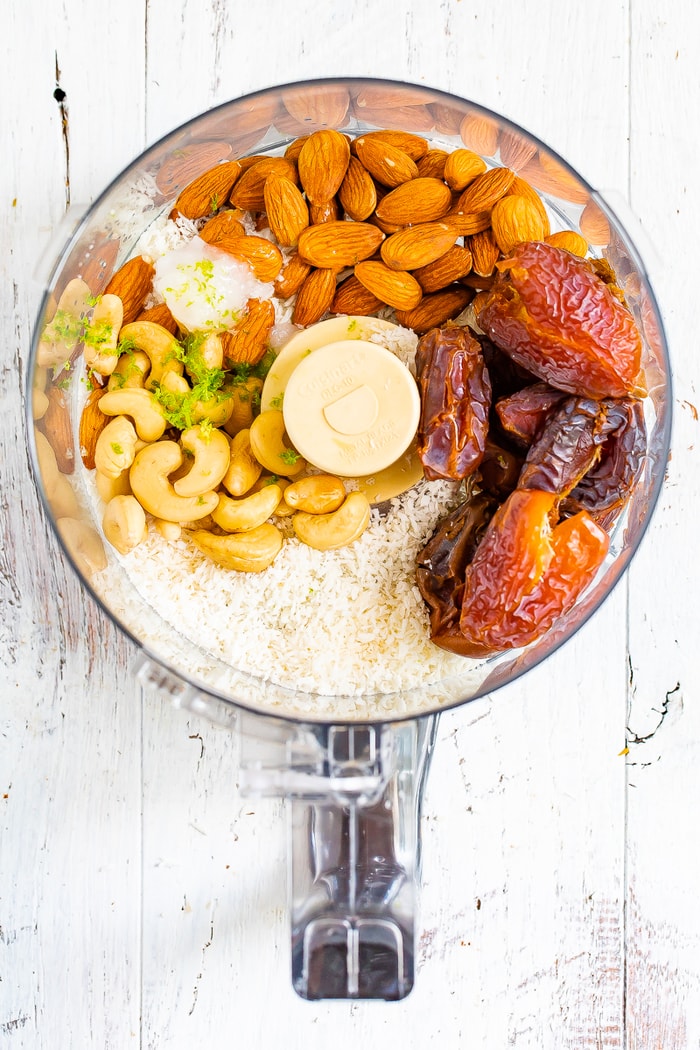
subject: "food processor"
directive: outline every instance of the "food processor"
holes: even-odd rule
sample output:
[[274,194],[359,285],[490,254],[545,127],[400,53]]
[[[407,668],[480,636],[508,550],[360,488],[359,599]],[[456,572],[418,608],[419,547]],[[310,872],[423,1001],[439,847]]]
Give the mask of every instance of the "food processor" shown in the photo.
[[[139,648],[134,672],[146,689],[166,694],[176,706],[227,728],[243,795],[283,797],[288,802],[292,984],[302,998],[399,1000],[409,993],[415,981],[416,908],[420,873],[421,802],[440,712],[491,693],[525,673],[564,643],[592,615],[622,576],[647,527],[663,481],[671,428],[670,366],[662,321],[644,265],[628,232],[603,198],[547,146],[503,117],[469,101],[423,86],[374,79],[338,78],[277,86],[226,103],[181,125],[145,151],[118,176],[63,237],[45,286],[28,367],[27,434],[39,497],[64,554],[92,599]],[[552,229],[581,231],[593,255],[609,262],[642,335],[647,395],[644,401],[647,445],[641,474],[611,533],[609,551],[593,581],[573,607],[533,644],[465,662],[464,670],[413,688],[359,697],[321,696],[292,681],[242,671],[198,647],[147,603],[117,561],[111,567],[115,590],[95,584],[109,556],[87,490],[80,455],[80,420],[87,393],[77,344],[67,373],[42,364],[39,339],[70,280],[80,276],[97,299],[115,272],[130,258],[140,235],[170,211],[182,187],[219,162],[251,156],[281,156],[292,141],[326,127],[354,137],[381,128],[423,136],[434,150],[450,152],[463,146],[482,156],[487,166],[510,168],[534,185],[547,209]]]

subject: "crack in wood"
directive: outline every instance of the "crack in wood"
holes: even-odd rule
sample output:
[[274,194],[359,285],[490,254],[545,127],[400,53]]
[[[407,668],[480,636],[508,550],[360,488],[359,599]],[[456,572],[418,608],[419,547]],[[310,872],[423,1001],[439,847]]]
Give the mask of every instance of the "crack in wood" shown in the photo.
[[64,151],[65,204],[66,211],[71,204],[70,185],[70,154],[68,108],[66,101],[67,96],[60,83],[61,73],[58,60],[57,52],[55,52],[55,84],[54,97],[58,103],[61,120],[61,129]]
[[[631,728],[627,725],[626,734],[626,742],[628,746],[632,744],[641,744],[646,743],[654,737],[664,722],[669,712],[672,699],[675,695],[680,692],[680,682],[677,682],[674,687],[666,692],[662,703],[660,709],[652,708],[660,717],[655,727],[649,732],[640,736],[632,732]],[[682,705],[682,698],[679,697],[680,701]]]

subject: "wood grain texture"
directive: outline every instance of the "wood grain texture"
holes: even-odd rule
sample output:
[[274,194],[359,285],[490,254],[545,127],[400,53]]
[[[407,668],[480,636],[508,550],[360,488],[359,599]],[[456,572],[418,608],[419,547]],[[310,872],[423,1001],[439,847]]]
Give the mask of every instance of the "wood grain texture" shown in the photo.
[[[11,0],[0,68],[4,162],[0,167],[0,313],[2,501],[0,547],[0,1046],[9,1050],[272,1047],[380,1046],[485,1048],[692,1050],[700,1046],[700,840],[695,830],[700,727],[693,665],[699,627],[695,529],[700,502],[696,457],[698,377],[692,269],[684,262],[700,231],[695,189],[700,49],[689,0],[662,11],[648,0],[567,5],[541,0],[522,11],[473,0],[408,0],[402,10],[356,0],[337,5],[126,0],[118,9],[102,0],[65,0],[61,6]],[[267,85],[341,73],[393,77],[453,91],[504,113],[551,144],[595,185],[627,198],[653,246],[652,274],[668,328],[675,378],[674,453],[661,503],[627,579],[575,638],[520,682],[443,717],[426,794],[418,981],[411,996],[400,1004],[303,1003],[290,986],[284,807],[241,797],[231,735],[142,692],[133,673],[135,652],[81,591],[58,551],[31,485],[22,435],[24,366],[42,285],[32,276],[46,240],[70,201],[87,204],[148,143],[204,108]]]

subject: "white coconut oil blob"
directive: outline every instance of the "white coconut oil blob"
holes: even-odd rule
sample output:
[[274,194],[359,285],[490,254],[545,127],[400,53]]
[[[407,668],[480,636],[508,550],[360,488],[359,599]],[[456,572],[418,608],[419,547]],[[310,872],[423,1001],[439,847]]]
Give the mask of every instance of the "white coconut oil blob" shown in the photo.
[[273,285],[256,280],[247,264],[195,236],[158,258],[155,264],[154,289],[162,298],[181,328],[189,332],[202,331],[217,331],[233,328],[244,310],[249,298],[268,299],[274,294]]

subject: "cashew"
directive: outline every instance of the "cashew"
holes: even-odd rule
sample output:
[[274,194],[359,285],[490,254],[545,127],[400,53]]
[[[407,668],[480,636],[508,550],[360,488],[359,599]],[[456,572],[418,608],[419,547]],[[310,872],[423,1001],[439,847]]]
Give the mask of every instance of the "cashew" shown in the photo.
[[230,458],[229,441],[225,434],[215,429],[204,430],[198,425],[182,432],[180,442],[182,447],[193,454],[194,462],[186,475],[173,482],[173,488],[179,496],[197,496],[217,488],[229,467]]
[[339,478],[329,475],[312,475],[294,482],[285,489],[284,500],[289,507],[293,509],[313,514],[320,514],[333,512],[339,508],[345,500],[346,494],[344,484]]
[[122,554],[126,554],[140,544],[147,536],[148,530],[145,513],[142,506],[133,495],[117,495],[107,504],[102,521],[102,529],[107,540]]
[[[280,488],[283,498],[287,487],[291,484],[290,480],[276,475],[268,475],[266,474],[258,479],[250,489],[248,494],[252,494],[272,484],[276,485]],[[275,517],[289,517],[296,512],[293,508],[289,507],[282,498],[274,512]]]
[[75,278],[69,282],[63,290],[52,318],[45,326],[40,339],[37,351],[37,362],[41,367],[55,367],[69,360],[82,335],[84,318],[87,312],[91,294],[89,286],[80,278]]
[[100,398],[99,407],[104,414],[112,416],[124,415],[132,418],[138,436],[143,440],[149,442],[157,441],[163,434],[167,426],[167,422],[161,406],[149,390],[136,387],[108,391]]
[[268,519],[275,511],[282,498],[282,490],[277,484],[269,484],[258,491],[240,500],[234,500],[222,493],[219,494],[219,503],[216,509],[211,513],[216,524],[227,532],[248,531],[256,528]]
[[85,339],[83,350],[83,355],[88,368],[104,376],[112,375],[120,357],[117,347],[123,320],[123,301],[118,295],[104,294],[95,305]]
[[162,381],[164,375],[171,372],[181,376],[184,371],[184,364],[178,357],[182,352],[182,347],[176,338],[164,327],[154,322],[137,320],[123,326],[120,333],[120,342],[128,341],[147,354],[151,363],[150,371],[144,386],[149,390]]
[[274,474],[280,474],[287,477],[294,477],[306,468],[306,461],[284,441],[285,433],[284,418],[281,410],[269,409],[260,413],[253,421],[250,428],[250,442],[253,453],[260,463]]
[[110,421],[101,432],[96,443],[94,457],[96,470],[102,475],[114,480],[118,478],[120,474],[131,466],[135,457],[138,438],[136,431],[130,420],[125,416],[117,416]]
[[250,531],[222,536],[200,530],[191,533],[191,538],[198,548],[218,565],[224,568],[244,572],[261,572],[269,566],[281,549],[283,542],[283,536],[273,524],[267,522]]
[[[218,427],[226,423],[230,416],[233,409],[233,401],[226,387],[222,389],[205,401],[198,400],[189,404],[189,417],[194,425],[206,420]],[[161,389],[187,399],[192,393],[192,389],[189,385],[186,378],[173,373],[166,373],[161,384]]]
[[293,516],[292,523],[296,535],[304,543],[318,550],[330,550],[351,544],[360,537],[367,527],[370,519],[370,505],[366,496],[358,491],[350,493],[338,510],[327,514],[314,514],[299,512]]
[[257,377],[249,377],[243,381],[234,383],[229,387],[232,399],[232,411],[230,416],[223,427],[229,435],[233,436],[241,430],[249,428],[254,418],[255,410],[259,405],[263,386],[263,381]]
[[47,412],[49,405],[49,400],[47,395],[44,390],[34,387],[31,394],[32,400],[32,418],[36,421],[40,420]]
[[35,436],[37,455],[37,463],[47,501],[55,517],[78,518],[80,514],[80,508],[74,491],[68,479],[59,469],[55,453],[49,441],[41,431],[35,429]]
[[161,519],[154,519],[154,528],[159,532],[162,537],[168,541],[175,541],[181,538],[182,529],[179,523],[171,522]]
[[173,441],[159,441],[147,446],[137,453],[129,473],[132,491],[144,509],[156,517],[172,522],[195,521],[211,513],[218,504],[218,494],[213,491],[196,496],[181,496],[176,493],[168,476],[182,464],[183,455],[179,444]]
[[[214,332],[209,332],[197,347],[196,352],[197,364],[209,369],[222,369],[223,365],[223,346],[220,336]],[[189,375],[192,377],[192,371],[186,366]]]
[[118,358],[115,368],[108,381],[107,390],[113,390],[144,386],[146,376],[150,367],[150,360],[145,352],[138,350],[129,352],[122,352]]
[[222,484],[232,496],[241,496],[248,492],[262,474],[262,467],[253,454],[250,442],[250,429],[244,429],[234,436],[231,442],[230,451],[230,462],[228,470],[222,479]]
[[66,548],[73,559],[79,572],[83,575],[89,577],[105,568],[107,564],[107,560],[103,543],[97,531],[81,519],[70,516],[64,516],[57,519],[56,528]]
[[95,474],[95,482],[98,493],[101,499],[105,504],[118,495],[127,495],[131,494],[131,488],[129,480],[129,470],[126,469],[115,477],[111,477],[102,473],[96,469]]

